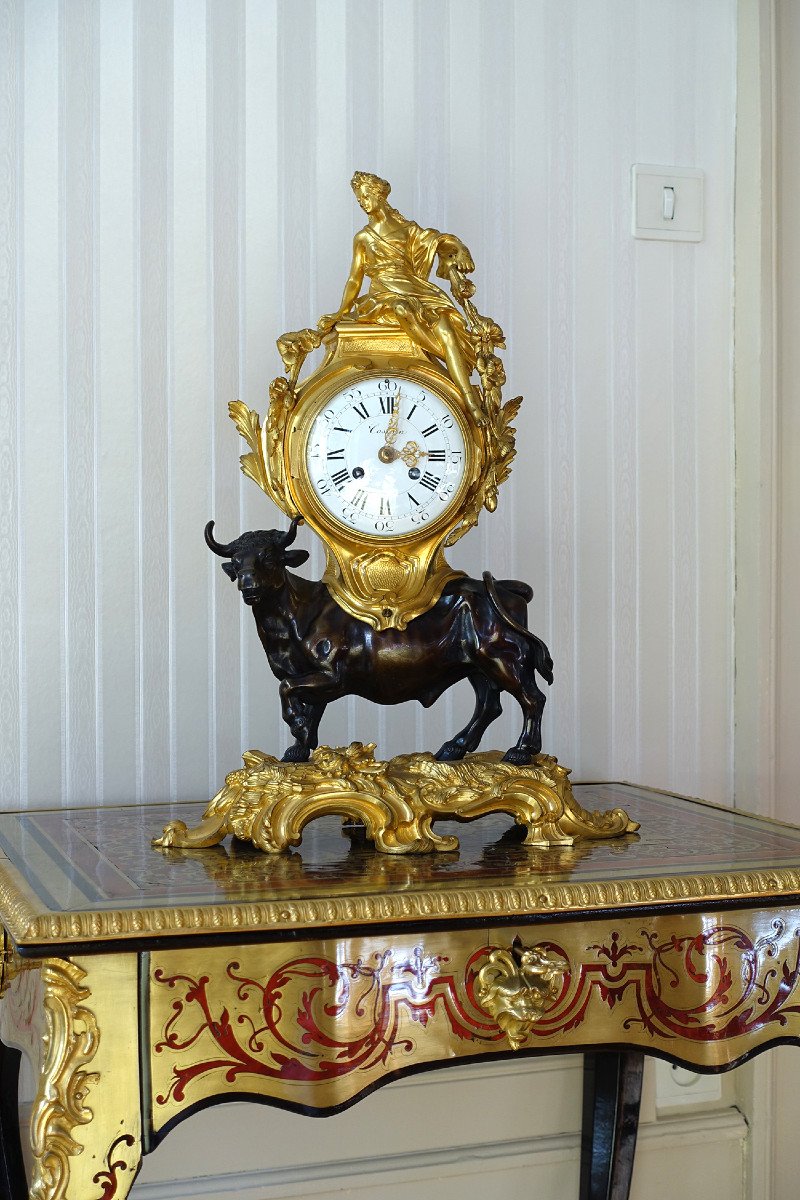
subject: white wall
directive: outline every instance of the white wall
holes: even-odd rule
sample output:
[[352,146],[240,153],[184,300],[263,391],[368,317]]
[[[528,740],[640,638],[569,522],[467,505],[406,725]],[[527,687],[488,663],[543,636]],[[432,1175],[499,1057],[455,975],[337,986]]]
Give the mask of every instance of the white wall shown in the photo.
[[[732,789],[733,439],[731,364],[736,5],[730,0],[439,1],[409,0],[0,0],[0,805],[7,807],[209,796],[248,746],[279,752],[285,743],[275,695],[248,614],[202,542],[202,526],[213,515],[223,538],[276,520],[264,496],[238,473],[239,441],[225,407],[237,395],[264,412],[267,383],[280,366],[273,339],[329,310],[340,294],[359,213],[347,184],[355,167],[387,175],[402,212],[462,235],[476,257],[479,308],[497,317],[509,336],[509,395],[523,391],[518,463],[497,512],[453,552],[455,565],[529,579],[536,589],[534,626],[551,645],[557,672],[546,715],[546,747],[583,778],[625,778],[725,801]],[[706,237],[697,245],[632,240],[628,174],[634,161],[701,167],[706,171]],[[430,718],[410,708],[388,716],[354,700],[330,710],[322,730],[325,740],[375,739],[386,754],[442,742],[469,702],[442,700]],[[494,736],[500,745],[516,737],[513,712]],[[569,1071],[547,1086],[564,1097]],[[485,1103],[502,1104],[502,1081]]]
[[[266,499],[238,473],[239,440],[225,408],[236,395],[264,411],[267,383],[279,366],[273,339],[330,308],[339,297],[358,213],[347,182],[354,166],[376,170],[392,179],[397,206],[421,220],[459,232],[475,252],[480,302],[509,332],[509,388],[525,393],[518,464],[495,516],[453,554],[458,565],[525,577],[536,586],[535,625],[551,645],[558,673],[547,711],[547,747],[584,777],[623,777],[725,800],[731,783],[732,423],[730,369],[735,12],[731,2],[487,3],[197,2],[193,0],[2,0],[3,225],[12,235],[3,245],[0,570],[0,803],[6,806],[210,795],[249,745],[276,751],[285,743],[274,692],[248,614],[202,543],[202,526],[213,515],[223,537],[276,519]],[[707,173],[706,239],[698,245],[634,241],[629,234],[629,169],[635,161],[701,166]],[[422,733],[421,709],[386,715],[354,701],[332,709],[322,730],[327,740],[376,737],[386,753],[443,740],[469,702],[442,701]],[[515,712],[497,733],[498,745],[515,737]]]

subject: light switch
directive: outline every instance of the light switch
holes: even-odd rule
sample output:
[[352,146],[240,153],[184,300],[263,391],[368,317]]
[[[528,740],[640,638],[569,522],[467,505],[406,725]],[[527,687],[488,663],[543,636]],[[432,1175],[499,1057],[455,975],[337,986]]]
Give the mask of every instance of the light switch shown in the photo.
[[700,169],[644,165],[638,164],[632,167],[633,236],[637,238],[690,241],[700,241],[703,236],[703,173]]
[[664,220],[673,221],[675,214],[675,191],[674,186],[666,186],[663,188],[662,207],[662,215]]

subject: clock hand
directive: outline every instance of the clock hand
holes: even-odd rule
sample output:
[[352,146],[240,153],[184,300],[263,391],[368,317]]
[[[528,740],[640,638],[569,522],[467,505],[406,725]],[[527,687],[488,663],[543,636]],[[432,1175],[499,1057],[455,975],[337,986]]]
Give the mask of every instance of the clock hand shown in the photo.
[[400,393],[399,390],[396,399],[396,405],[392,412],[388,426],[385,435],[385,442],[387,446],[393,445],[397,438],[399,430],[400,412]]
[[399,433],[400,409],[400,391],[398,391],[384,438],[384,444],[378,451],[378,457],[380,461],[387,464],[397,460],[398,453],[394,445]]
[[411,468],[416,467],[419,460],[423,457],[427,457],[428,452],[423,450],[415,441],[409,441],[399,452],[399,456],[406,465]]

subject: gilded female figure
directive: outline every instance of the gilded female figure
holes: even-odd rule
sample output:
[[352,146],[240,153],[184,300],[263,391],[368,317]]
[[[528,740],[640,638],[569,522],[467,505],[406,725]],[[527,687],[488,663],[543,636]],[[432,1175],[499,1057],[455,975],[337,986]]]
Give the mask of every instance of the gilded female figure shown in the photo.
[[[352,265],[338,312],[321,317],[317,328],[324,336],[337,321],[349,315],[360,321],[396,321],[427,351],[444,362],[475,421],[483,421],[480,389],[470,381],[476,362],[476,352],[463,314],[445,291],[427,278],[438,256],[437,277],[450,280],[453,272],[464,273],[474,271],[474,263],[466,246],[455,236],[424,228],[402,216],[388,201],[390,186],[386,180],[366,172],[356,172],[350,184],[369,221],[354,237]],[[366,295],[359,296],[365,276],[370,280]]]

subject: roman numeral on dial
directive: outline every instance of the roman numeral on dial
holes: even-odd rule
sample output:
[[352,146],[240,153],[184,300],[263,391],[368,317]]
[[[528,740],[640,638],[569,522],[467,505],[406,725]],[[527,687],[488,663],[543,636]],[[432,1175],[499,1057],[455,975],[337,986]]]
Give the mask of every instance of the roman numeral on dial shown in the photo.
[[431,491],[435,491],[435,490],[441,481],[441,477],[437,477],[429,472],[425,472],[420,480],[420,485]]

